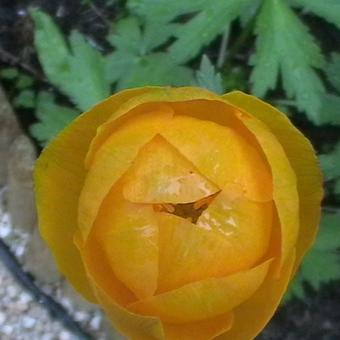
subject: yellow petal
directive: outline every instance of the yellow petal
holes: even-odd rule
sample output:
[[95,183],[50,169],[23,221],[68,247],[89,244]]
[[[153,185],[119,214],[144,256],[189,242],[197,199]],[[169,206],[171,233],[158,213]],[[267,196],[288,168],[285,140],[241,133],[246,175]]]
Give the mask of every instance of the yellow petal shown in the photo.
[[305,138],[301,132],[296,129],[285,115],[270,105],[252,96],[247,95],[241,92],[233,92],[225,96],[228,101],[245,110],[252,113],[256,117],[267,125],[275,135],[282,145],[294,171],[297,177],[297,189],[299,194],[300,204],[300,232],[297,245],[296,260],[296,266],[300,263],[301,259],[314,240],[316,235],[320,217],[320,203],[323,195],[322,184],[322,176],[316,155],[310,142]]
[[86,242],[81,241],[79,249],[87,272],[87,278],[93,287],[93,281],[99,287],[117,303],[123,306],[133,302],[137,300],[136,296],[117,278],[112,268],[108,258],[96,233],[91,232]]
[[135,89],[123,91],[98,104],[89,111],[81,115],[56,137],[43,151],[37,162],[34,175],[39,224],[41,234],[53,252],[59,269],[79,293],[89,300],[94,301],[95,299],[88,283],[83,264],[78,251],[73,242],[73,236],[77,228],[77,206],[80,192],[85,178],[84,159],[86,155],[91,141],[95,136],[97,128],[109,118],[117,107],[130,98],[150,90],[146,89]]
[[238,270],[243,270],[250,268],[261,260],[267,254],[271,233],[272,220],[273,210],[272,212],[273,205],[272,201],[263,203],[251,201],[242,196],[236,196],[234,187],[225,187],[198,219],[197,226],[206,230],[214,231],[223,235],[227,241],[227,245],[224,249],[225,253],[223,261],[226,267],[224,274],[232,273]]
[[258,203],[249,201],[243,197],[231,198],[232,192],[220,193],[203,213],[198,220],[196,225],[187,220],[174,215],[163,213],[158,214],[160,251],[159,258],[159,276],[157,293],[165,292],[176,288],[188,283],[204,279],[208,277],[221,277],[242,270],[248,269],[261,260],[267,252],[271,231],[272,203]]
[[151,205],[135,204],[125,201],[122,195],[122,185],[118,182],[111,190],[105,199],[100,209],[93,229],[108,260],[117,278],[125,284],[138,298],[145,298],[151,296],[155,291],[157,287],[158,271],[158,227],[155,213]]
[[292,269],[295,261],[295,253],[294,249],[282,268],[281,274],[279,279],[273,279],[273,277],[269,274],[257,292],[244,303],[234,309],[234,322],[232,328],[227,332],[216,338],[219,340],[245,340],[254,339],[260,331],[261,331],[271,318],[276,310],[283,295],[287,288],[292,273]]
[[221,334],[227,331],[232,327],[233,321],[233,313],[227,313],[220,316],[206,320],[192,323],[180,324],[171,324],[167,323],[163,324],[166,340],[208,340],[212,339]]
[[[87,166],[91,164],[95,154],[101,146],[115,130],[121,119],[124,121],[126,114],[129,118],[135,115],[156,110],[159,110],[161,102],[166,103],[198,99],[219,99],[220,97],[202,88],[186,87],[177,88],[165,87],[144,87],[139,90],[140,91],[139,95],[127,99],[124,104],[120,106],[118,110],[112,112],[111,117],[98,130],[97,134],[91,143],[91,146],[87,155],[86,162]],[[138,89],[133,90],[138,91]]]
[[159,269],[158,292],[165,292],[179,287],[185,284],[195,281],[202,280],[213,275],[223,275],[223,273],[228,271],[228,263],[223,262],[229,258],[228,250],[231,249],[222,234],[208,231],[200,228],[183,218],[165,213],[158,213],[159,233],[160,250],[159,259]]
[[99,302],[114,327],[124,335],[132,340],[165,340],[164,332],[161,321],[156,317],[149,317],[136,314],[129,311],[119,305],[107,294],[98,286],[93,282],[94,291]]
[[157,135],[151,141],[141,148],[136,158],[125,177],[124,196],[127,200],[137,203],[185,203],[194,202],[219,191],[219,188],[199,173],[195,167],[161,136]]
[[241,272],[222,278],[211,278],[186,285],[175,290],[154,296],[147,299],[136,302],[128,306],[132,311],[145,315],[156,315],[160,317],[162,321],[174,323],[182,323],[193,322],[202,320],[220,315],[230,311],[247,299],[259,288],[266,276],[269,266],[270,260],[249,270]]
[[99,209],[100,205],[107,194],[115,183],[125,172],[130,166],[137,155],[140,148],[154,137],[171,118],[172,114],[168,111],[164,112],[154,111],[143,115],[139,115],[130,119],[109,137],[96,154],[92,164],[87,174],[79,200],[79,213],[78,217],[79,227],[85,241],[90,231]]
[[[299,200],[296,183],[296,176],[292,167],[282,146],[274,134],[270,131],[268,127],[249,113],[239,110],[238,117],[253,134],[260,145],[266,157],[271,168],[273,180],[273,197],[278,213],[281,225],[281,260],[278,264],[278,271],[290,255],[290,254],[295,247],[299,231]],[[227,100],[229,96],[225,96]],[[249,108],[250,113],[252,112]]]
[[[228,183],[238,183],[244,188],[246,196],[250,199],[261,201],[267,201],[272,199],[272,181],[270,172],[265,160],[255,147],[246,141],[237,131],[227,126],[222,126],[209,121],[181,115],[176,117],[169,123],[161,134],[189,160],[197,167],[199,171],[221,188]],[[187,109],[193,115],[195,106],[190,102]],[[210,103],[206,104],[208,110]],[[182,109],[186,105],[182,104]]]

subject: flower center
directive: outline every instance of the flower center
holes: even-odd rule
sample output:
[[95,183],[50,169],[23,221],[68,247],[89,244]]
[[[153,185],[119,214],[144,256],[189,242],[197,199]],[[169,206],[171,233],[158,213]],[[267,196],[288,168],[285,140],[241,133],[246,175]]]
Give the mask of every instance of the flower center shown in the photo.
[[171,203],[155,204],[153,206],[154,210],[158,212],[165,212],[187,219],[191,222],[195,224],[201,215],[209,206],[220,192],[214,194],[203,198],[195,202],[182,204],[169,204]]

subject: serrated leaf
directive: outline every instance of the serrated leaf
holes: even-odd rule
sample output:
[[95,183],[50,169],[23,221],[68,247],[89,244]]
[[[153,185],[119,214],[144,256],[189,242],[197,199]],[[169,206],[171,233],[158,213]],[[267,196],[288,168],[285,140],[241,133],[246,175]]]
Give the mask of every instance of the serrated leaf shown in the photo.
[[123,51],[118,50],[109,54],[105,57],[106,73],[108,82],[113,83],[117,82],[119,79],[123,79],[130,70],[137,64],[140,57],[136,55]]
[[322,106],[320,118],[320,124],[325,124],[340,125],[340,96],[332,94],[327,93],[323,96],[322,101]]
[[145,22],[144,35],[144,42],[145,50],[148,52],[166,43],[171,37],[175,35],[180,26],[179,24],[173,23],[162,23],[160,30],[160,23],[156,21]]
[[130,17],[120,20],[113,28],[114,31],[110,34],[108,39],[116,50],[105,57],[107,78],[110,83],[117,83],[117,89],[120,90],[126,88],[148,85],[189,85],[192,81],[193,77],[192,72],[189,68],[177,64],[168,54],[161,52],[154,53],[151,51],[166,42],[173,33],[170,28],[177,26],[174,24],[162,25],[162,30],[159,29],[159,23],[147,23],[143,26],[136,18]]
[[172,23],[167,23],[163,22],[160,30],[160,23],[154,20],[142,24],[136,17],[127,17],[117,22],[112,28],[107,38],[111,45],[116,48],[119,52],[131,55],[144,55],[150,52],[154,49],[167,42],[170,37],[174,35],[174,33],[179,25]]
[[131,67],[118,82],[117,89],[121,89],[149,85],[159,86],[166,85],[173,85],[177,86],[190,85],[193,78],[192,71],[187,67],[178,65],[172,61],[166,53],[155,53],[143,57],[137,58],[135,63]]
[[307,28],[283,0],[264,0],[260,13],[257,19],[256,26],[257,41],[256,42],[256,53],[252,60],[254,67],[251,77],[253,85],[253,93],[258,96],[263,97],[267,91],[276,87],[279,73],[279,70],[282,74],[283,86],[289,98],[296,97],[297,106],[299,110],[305,111],[310,119],[315,123],[319,123],[320,119],[319,113],[322,105],[322,97],[324,93],[324,88],[323,84],[314,68],[322,68],[324,64],[324,59],[319,48],[310,34]]
[[327,78],[334,87],[340,94],[340,54],[338,53],[333,53],[331,57],[331,60],[329,64],[328,63],[325,70]]
[[299,272],[290,287],[285,299],[286,301],[295,296],[303,299],[304,295],[303,282],[307,282],[316,290],[320,288],[321,284],[334,280],[340,279],[340,213],[324,213],[322,217],[321,225],[318,237],[314,246],[304,259]]
[[203,55],[201,61],[200,68],[196,73],[196,77],[197,85],[201,87],[205,88],[219,94],[223,94],[224,90],[222,82],[221,74],[216,71],[214,66],[206,55]]
[[311,12],[318,16],[322,17],[327,21],[336,25],[340,29],[340,2],[337,0],[293,0],[293,3],[295,6],[302,7],[306,10]]
[[144,18],[148,21],[153,21],[165,23],[171,21],[180,15],[193,13],[203,9],[212,0],[183,0],[179,1],[157,0],[128,0],[128,8],[134,13]]
[[142,34],[138,20],[134,17],[129,17],[121,20],[116,24],[108,35],[107,40],[118,50],[129,53],[133,54],[137,54],[144,53],[144,48],[143,43]]
[[2,79],[11,80],[15,79],[19,74],[18,70],[15,68],[5,68],[0,70],[0,76]]
[[340,195],[340,179],[336,181],[334,187],[334,191],[335,195]]
[[326,180],[333,180],[340,177],[340,143],[338,143],[332,151],[328,153],[320,155],[319,158],[322,169]]
[[55,79],[60,83],[64,81],[65,74],[68,70],[68,60],[69,52],[64,38],[60,31],[49,16],[41,11],[35,9],[30,12],[35,24],[35,43],[39,56],[40,61],[48,78],[51,79]]
[[76,110],[63,106],[56,104],[55,101],[54,95],[45,91],[39,93],[37,100],[37,104],[35,114],[38,120],[38,122],[31,125],[30,130],[31,134],[43,145],[47,144],[54,137],[65,127],[79,114]]
[[186,23],[180,26],[176,32],[177,40],[170,46],[169,51],[172,58],[178,63],[184,63],[197,56],[201,49],[208,44],[215,38],[224,31],[224,30],[233,20],[237,18],[245,7],[254,0],[231,0],[227,1],[223,0],[208,1],[199,13]]
[[26,89],[19,92],[19,93],[14,99],[13,103],[15,107],[32,108],[34,108],[35,104],[35,94],[32,90]]
[[38,10],[32,10],[31,14],[34,20],[35,26],[35,44],[40,62],[48,79],[74,102],[80,110],[84,111],[99,101],[108,96],[110,92],[110,88],[105,75],[105,65],[103,56],[88,43],[84,37],[78,32],[72,32],[70,39],[70,50],[67,46],[62,34],[51,18],[46,14]]
[[110,86],[106,79],[105,70],[105,64],[103,56],[86,41],[83,35],[76,31],[72,31],[70,38],[70,42],[72,54],[69,58],[69,64],[71,72],[72,82],[64,85],[65,91],[81,110],[85,110],[107,97],[110,93]]
[[24,74],[20,74],[17,79],[16,84],[15,83],[17,89],[24,89],[32,86],[34,82],[34,79],[30,76]]

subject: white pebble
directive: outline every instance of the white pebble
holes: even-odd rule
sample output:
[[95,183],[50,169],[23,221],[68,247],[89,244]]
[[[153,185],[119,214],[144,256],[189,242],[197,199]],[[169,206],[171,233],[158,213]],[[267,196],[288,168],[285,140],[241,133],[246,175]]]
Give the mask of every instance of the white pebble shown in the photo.
[[102,319],[100,314],[96,314],[91,320],[89,324],[91,328],[95,330],[99,329],[101,323],[101,319]]
[[36,319],[33,318],[29,316],[24,316],[22,322],[23,327],[28,329],[33,328],[36,323]]
[[25,251],[25,247],[23,245],[19,245],[15,250],[15,254],[17,257],[21,257],[24,253]]
[[63,306],[64,307],[67,309],[71,309],[72,307],[72,305],[69,299],[64,297],[63,297],[60,302],[61,302],[61,303]]
[[54,334],[45,334],[41,336],[41,340],[52,340],[54,338],[53,335]]
[[12,334],[13,330],[13,326],[11,325],[6,325],[2,328],[2,332],[7,335],[10,336],[8,335]]
[[79,311],[75,313],[74,316],[75,320],[80,322],[86,320],[88,318],[88,314],[87,313],[82,311]]
[[63,330],[60,334],[59,336],[59,340],[70,340],[71,338],[71,334],[68,332]]
[[4,324],[6,320],[6,315],[4,313],[0,312],[0,326]]
[[0,226],[0,237],[5,238],[11,233],[11,229],[9,225],[5,224],[1,225]]
[[6,289],[7,294],[9,298],[14,298],[17,294],[18,292],[16,288],[12,286],[8,286]]
[[25,292],[24,292],[20,294],[19,302],[23,304],[27,304],[32,301],[32,299],[31,295]]

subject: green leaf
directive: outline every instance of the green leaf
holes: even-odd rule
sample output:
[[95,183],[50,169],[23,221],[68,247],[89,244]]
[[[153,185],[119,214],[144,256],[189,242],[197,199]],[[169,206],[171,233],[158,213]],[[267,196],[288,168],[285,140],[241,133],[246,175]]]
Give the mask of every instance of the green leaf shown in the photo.
[[17,89],[24,89],[30,87],[34,84],[34,79],[30,76],[24,74],[20,74],[16,82],[16,85]]
[[54,95],[45,91],[39,93],[37,100],[37,104],[35,114],[38,120],[38,122],[31,125],[30,130],[31,134],[43,145],[47,144],[54,137],[65,127],[80,113],[75,110],[64,106],[56,105]]
[[69,58],[70,74],[72,81],[73,82],[64,84],[65,91],[81,110],[86,110],[98,102],[107,97],[110,93],[110,86],[106,79],[105,70],[105,64],[103,56],[86,41],[83,35],[76,31],[72,31],[70,38],[70,42],[72,54]]
[[119,81],[117,87],[119,89],[149,85],[156,85],[160,86],[165,85],[173,85],[177,86],[190,85],[193,78],[192,71],[186,67],[178,65],[172,61],[166,53],[154,53],[143,57],[137,58],[135,62],[131,67]]
[[178,63],[184,63],[196,57],[202,48],[207,45],[226,29],[225,28],[242,13],[243,9],[254,0],[216,0],[214,1],[207,1],[201,11],[186,23],[180,26],[176,32],[177,40],[170,46],[169,51],[172,58]]
[[26,89],[21,91],[20,91],[18,95],[14,98],[14,102],[13,103],[15,107],[32,108],[36,107],[35,106],[35,94],[32,90]]
[[107,38],[110,43],[118,50],[133,54],[144,53],[143,39],[139,21],[134,17],[129,17],[121,20],[113,27],[114,31],[109,33]]
[[200,68],[196,73],[196,77],[197,85],[201,87],[205,88],[219,94],[223,94],[224,90],[220,73],[217,72],[209,59],[206,55],[203,55],[201,61]]
[[327,21],[336,25],[340,29],[340,2],[337,0],[294,0],[292,4],[299,7],[303,7],[306,10],[311,12],[318,16],[322,17]]
[[175,35],[175,32],[179,29],[180,25],[173,23],[162,23],[161,26],[162,27],[160,30],[160,24],[156,21],[152,21],[150,22],[146,22],[144,30],[144,45],[146,51],[151,51],[156,48],[166,43],[171,37]]
[[193,77],[192,71],[188,68],[177,64],[168,54],[161,52],[151,52],[156,48],[165,43],[173,33],[170,27],[175,26],[171,24],[163,25],[164,29],[159,30],[159,24],[154,23],[147,23],[143,26],[135,17],[129,17],[119,21],[113,28],[113,32],[109,34],[108,39],[111,44],[115,47],[115,51],[105,57],[107,80],[111,83],[117,83],[117,90],[131,87],[135,87],[147,85],[187,85],[191,84]]
[[332,94],[327,93],[323,95],[322,102],[322,107],[321,111],[322,113],[320,116],[320,124],[325,124],[340,125],[340,96]]
[[58,28],[50,17],[46,14],[38,10],[32,10],[31,14],[34,20],[35,26],[35,44],[38,54],[39,59],[49,80],[73,101],[80,110],[84,111],[110,94],[110,87],[105,74],[105,65],[103,56],[87,42],[83,35],[78,32],[72,32],[70,39],[70,48],[68,48],[64,39]]
[[254,67],[251,77],[253,85],[253,91],[255,95],[262,97],[268,92],[266,91],[276,88],[279,72],[282,74],[283,86],[289,98],[295,97],[298,109],[306,112],[309,118],[315,123],[319,123],[320,119],[319,113],[322,105],[322,97],[324,93],[324,86],[314,68],[322,68],[324,65],[324,59],[319,48],[305,26],[284,1],[280,0],[264,0],[264,2],[256,23],[256,32],[257,36],[256,47],[256,53],[252,60]]
[[164,23],[169,22],[181,15],[193,13],[198,11],[204,9],[211,0],[182,0],[178,1],[158,0],[128,0],[128,8],[134,13],[144,18],[148,21],[154,21]]
[[326,180],[333,180],[337,178],[340,178],[340,143],[339,143],[335,146],[334,150],[328,153],[320,155],[319,158],[322,169]]
[[15,68],[5,68],[0,70],[0,77],[6,80],[12,80],[16,78],[19,74],[18,70]]
[[179,25],[171,23],[162,23],[160,28],[160,23],[154,20],[143,24],[135,17],[128,17],[120,20],[117,24],[113,26],[107,38],[111,45],[121,52],[134,55],[144,55],[150,52],[154,49],[167,42],[171,36],[173,36]]
[[334,186],[334,191],[335,195],[340,195],[340,179],[338,180],[337,180]]
[[325,70],[327,78],[334,87],[340,94],[340,54],[338,53],[333,53],[331,57],[331,60],[329,64],[328,63]]
[[340,279],[340,222],[340,213],[323,213],[320,230],[314,246],[304,259],[299,272],[290,287],[285,300],[289,300],[292,296],[296,296],[300,298],[304,298],[303,282],[308,282],[315,290],[319,289],[322,284],[334,280]]

